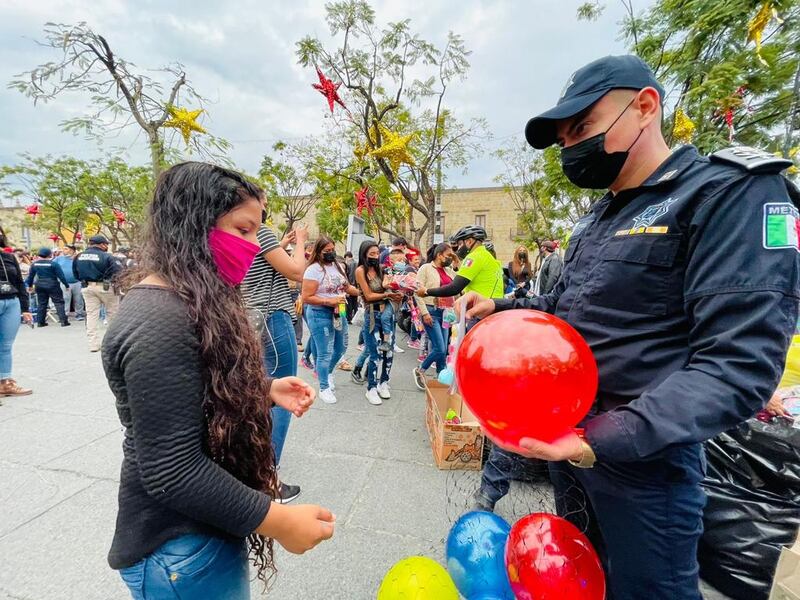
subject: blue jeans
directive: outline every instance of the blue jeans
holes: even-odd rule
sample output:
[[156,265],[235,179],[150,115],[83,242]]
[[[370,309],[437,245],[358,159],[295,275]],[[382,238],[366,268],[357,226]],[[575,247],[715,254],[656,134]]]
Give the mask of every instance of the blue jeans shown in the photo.
[[532,483],[538,480],[547,480],[547,462],[528,458],[504,450],[492,444],[488,458],[483,466],[480,489],[477,494],[483,502],[493,506],[502,498],[508,494],[511,480],[515,480]]
[[443,309],[439,308],[429,308],[429,313],[432,319],[432,325],[424,324],[431,349],[428,355],[419,368],[424,371],[436,362],[436,370],[437,374],[443,370],[446,365],[447,343],[447,336],[448,332],[442,326],[442,321]]
[[698,541],[702,533],[702,519],[705,497],[700,485],[705,469],[705,461],[702,447],[698,444],[667,449],[656,458],[646,461],[626,463],[598,463],[591,469],[573,468],[567,462],[550,463],[550,474],[554,487],[557,512],[585,532],[597,551],[606,571],[607,600],[666,600],[670,599],[701,600],[697,554]]
[[[364,349],[356,364],[356,368],[360,371],[366,361],[367,388],[372,389],[377,387],[378,382],[377,377],[378,361],[382,359],[382,368],[379,382],[384,383],[389,381],[393,360],[393,349],[383,352],[378,351],[383,319],[381,314],[386,311],[385,307],[383,312],[375,310],[371,315],[369,310],[366,311],[362,330],[364,342]],[[388,340],[391,336],[384,336]]]
[[245,600],[250,598],[249,574],[246,543],[242,540],[231,541],[204,534],[188,534],[165,542],[155,551],[137,563],[118,572],[129,589],[134,600],[205,600],[211,598],[231,600]]
[[395,308],[391,301],[387,301],[385,306],[381,314],[381,327],[384,335],[383,336],[384,341],[391,346],[393,352],[396,341],[396,329]]
[[[269,377],[278,378],[297,375],[298,362],[296,337],[291,317],[287,312],[280,310],[270,315],[267,320],[267,327],[262,335],[263,355],[265,371]],[[272,443],[275,451],[276,465],[279,463],[292,415],[289,411],[276,405],[271,409],[272,417]]]
[[0,379],[7,379],[12,377],[12,348],[20,326],[21,316],[21,312],[20,303],[18,298],[0,300]]
[[329,388],[329,375],[344,354],[347,346],[347,325],[346,321],[342,323],[342,327],[338,330],[334,328],[333,308],[312,305],[307,307],[307,320],[314,344],[316,355],[315,365],[321,391]]
[[[316,359],[316,352],[314,346],[314,341],[309,328],[309,338],[304,350],[303,357],[307,363],[312,364]],[[307,315],[308,311],[308,307],[304,305],[303,311],[303,315],[302,317],[308,328],[308,320]]]

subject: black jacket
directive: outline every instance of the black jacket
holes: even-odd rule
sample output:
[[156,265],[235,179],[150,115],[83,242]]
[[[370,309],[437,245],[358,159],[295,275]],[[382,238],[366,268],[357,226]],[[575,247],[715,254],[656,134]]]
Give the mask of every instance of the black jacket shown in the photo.
[[7,282],[17,290],[11,293],[3,293],[0,290],[0,300],[5,300],[17,297],[20,303],[21,312],[29,312],[29,299],[25,284],[24,284],[19,264],[16,258],[12,253],[0,252],[0,260],[2,260],[2,265],[0,265],[0,283]]

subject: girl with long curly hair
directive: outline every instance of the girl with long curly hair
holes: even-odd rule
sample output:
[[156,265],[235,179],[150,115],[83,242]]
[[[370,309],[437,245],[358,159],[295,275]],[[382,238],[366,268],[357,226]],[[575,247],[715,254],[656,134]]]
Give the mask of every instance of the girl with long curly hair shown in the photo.
[[118,570],[136,600],[166,599],[249,598],[248,556],[265,586],[274,573],[273,539],[292,553],[303,553],[333,534],[334,518],[328,510],[312,505],[287,506],[276,503],[277,479],[270,433],[273,402],[301,417],[314,400],[314,390],[295,376],[269,380],[263,370],[261,345],[249,323],[238,287],[258,251],[257,232],[262,221],[263,193],[238,173],[212,165],[192,162],[176,165],[163,173],[156,184],[138,270],[130,275],[131,286],[102,344],[103,364],[125,432],[116,530],[108,558],[111,567]]

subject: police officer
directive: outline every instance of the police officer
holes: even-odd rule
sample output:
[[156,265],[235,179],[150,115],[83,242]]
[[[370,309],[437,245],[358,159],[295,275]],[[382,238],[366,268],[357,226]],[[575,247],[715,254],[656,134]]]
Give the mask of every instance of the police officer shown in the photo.
[[88,248],[77,256],[73,262],[73,274],[83,285],[86,312],[87,332],[90,352],[96,352],[100,350],[100,341],[97,331],[101,305],[105,307],[108,322],[112,320],[118,305],[118,298],[112,284],[115,276],[121,269],[119,262],[108,252],[109,241],[102,235],[97,235],[90,238]]
[[[536,149],[559,143],[564,174],[576,185],[586,188],[606,188],[610,191],[577,223],[571,235],[562,277],[550,294],[532,299],[486,300],[470,293],[465,300],[469,317],[484,317],[500,309],[531,308],[552,313],[572,324],[591,346],[599,368],[598,396],[579,433],[573,431],[550,443],[522,438],[515,450],[524,456],[549,460],[560,513],[588,512],[588,531],[606,566],[610,600],[700,599],[696,551],[702,528],[704,458],[701,443],[750,417],[768,401],[778,382],[799,309],[798,190],[778,174],[791,163],[752,149],[734,147],[704,158],[691,144],[671,151],[661,133],[663,90],[648,67],[635,56],[618,56],[599,59],[574,73],[555,107],[528,122],[525,138]],[[582,487],[588,500],[587,511],[579,511],[565,487],[571,484]]]
[[469,225],[458,230],[450,239],[461,262],[457,275],[450,284],[441,287],[428,289],[420,288],[417,293],[420,297],[448,297],[455,296],[463,292],[473,291],[487,298],[502,298],[504,294],[504,282],[502,266],[487,248],[484,242],[488,236],[483,226]]
[[30,290],[34,285],[37,298],[37,323],[39,327],[47,327],[47,311],[49,303],[52,300],[62,327],[70,325],[65,310],[65,304],[61,284],[68,286],[67,281],[59,266],[52,259],[52,251],[46,247],[42,247],[38,253],[39,259],[32,264],[25,284]]

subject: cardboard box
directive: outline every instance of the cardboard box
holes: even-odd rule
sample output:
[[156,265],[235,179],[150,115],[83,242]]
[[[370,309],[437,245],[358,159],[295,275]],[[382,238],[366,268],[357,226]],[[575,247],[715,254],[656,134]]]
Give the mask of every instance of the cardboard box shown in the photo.
[[[432,379],[426,383],[427,406],[426,411],[426,422],[435,463],[442,470],[481,470],[484,440],[484,436],[477,421],[459,395],[450,395],[448,386],[442,384]],[[460,424],[447,423],[445,418],[449,409],[455,410],[461,420]]]
[[786,547],[782,549],[772,587],[769,600],[800,600],[800,537],[792,547]]

